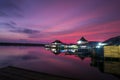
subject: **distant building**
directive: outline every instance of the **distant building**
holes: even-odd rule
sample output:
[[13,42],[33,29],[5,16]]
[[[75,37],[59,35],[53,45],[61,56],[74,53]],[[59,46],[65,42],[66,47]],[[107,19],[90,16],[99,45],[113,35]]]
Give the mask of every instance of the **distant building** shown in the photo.
[[64,44],[59,40],[56,40],[50,44],[50,47],[59,47]]
[[89,41],[87,44],[87,46],[91,48],[95,48],[100,42],[96,41]]
[[77,41],[78,46],[79,45],[82,45],[88,43],[88,39],[87,41],[84,37],[81,37],[81,39]]
[[64,44],[59,40],[54,40],[56,41],[52,42],[52,44],[59,45],[60,44]]
[[78,48],[81,49],[87,49],[88,47],[87,46],[88,40],[87,40],[83,37],[81,37],[81,39],[77,41]]

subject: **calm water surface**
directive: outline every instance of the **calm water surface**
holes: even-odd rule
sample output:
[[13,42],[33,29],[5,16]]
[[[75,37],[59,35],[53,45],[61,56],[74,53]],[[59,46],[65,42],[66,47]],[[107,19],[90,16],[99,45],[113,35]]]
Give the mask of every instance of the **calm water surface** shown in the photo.
[[[53,54],[50,50],[47,50],[43,47],[13,47],[7,46],[9,47],[3,46],[1,46],[0,49],[0,67],[13,66],[14,66],[18,67],[32,70],[41,72],[50,73],[52,74],[64,76],[73,78],[77,78],[81,80],[90,80],[94,79],[99,80],[119,80],[120,78],[117,77],[109,73],[112,73],[108,70],[106,70],[104,69],[104,72],[101,71],[100,68],[105,68],[106,67],[101,65],[100,61],[96,61],[96,60],[89,57],[87,57],[83,58],[76,55],[65,55],[65,53],[61,53],[58,55]],[[95,64],[95,65],[97,64],[101,66],[93,66],[91,66]],[[117,65],[119,68],[119,64],[120,62],[117,62],[118,65]]]

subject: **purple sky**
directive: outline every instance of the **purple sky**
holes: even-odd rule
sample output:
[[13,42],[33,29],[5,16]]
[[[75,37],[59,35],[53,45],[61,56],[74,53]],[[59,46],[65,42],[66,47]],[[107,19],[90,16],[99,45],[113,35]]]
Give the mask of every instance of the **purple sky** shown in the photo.
[[64,42],[69,43],[74,43],[83,36],[87,39],[91,41],[103,41],[111,37],[117,36],[120,35],[120,0],[0,0],[0,41],[8,41],[13,42],[11,41],[22,42],[27,42],[25,41],[32,42],[50,42],[55,40],[58,39]]

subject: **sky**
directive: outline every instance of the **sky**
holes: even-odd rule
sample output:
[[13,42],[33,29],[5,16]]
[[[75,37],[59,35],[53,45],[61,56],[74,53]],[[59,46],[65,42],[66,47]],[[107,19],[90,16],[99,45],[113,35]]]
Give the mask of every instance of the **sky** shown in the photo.
[[120,36],[120,0],[0,0],[0,42],[27,42],[46,43],[51,42],[55,40],[61,40],[62,42],[69,43],[74,43],[78,40],[83,36],[88,40],[91,41],[103,41],[112,37],[119,36]]

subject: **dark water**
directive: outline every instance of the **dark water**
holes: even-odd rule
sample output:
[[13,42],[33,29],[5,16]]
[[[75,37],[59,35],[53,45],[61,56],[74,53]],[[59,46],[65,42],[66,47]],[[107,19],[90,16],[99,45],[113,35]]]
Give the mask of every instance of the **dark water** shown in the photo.
[[[70,49],[67,53],[66,50],[61,50],[61,52],[60,54],[52,53],[52,51],[48,50],[47,50],[43,47],[9,47],[3,46],[1,47],[0,48],[0,67],[11,66],[16,66],[18,67],[32,70],[37,71],[54,74],[57,75],[65,76],[66,77],[77,78],[81,80],[115,80],[119,80],[120,78],[115,76],[118,75],[118,76],[120,75],[120,71],[119,66],[120,68],[120,62],[118,61],[102,61],[104,60],[94,58],[89,55],[90,54],[84,55],[74,55],[74,50]],[[112,69],[111,67],[112,65]]]

